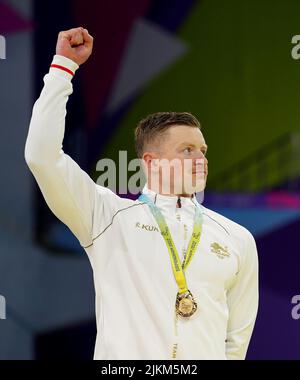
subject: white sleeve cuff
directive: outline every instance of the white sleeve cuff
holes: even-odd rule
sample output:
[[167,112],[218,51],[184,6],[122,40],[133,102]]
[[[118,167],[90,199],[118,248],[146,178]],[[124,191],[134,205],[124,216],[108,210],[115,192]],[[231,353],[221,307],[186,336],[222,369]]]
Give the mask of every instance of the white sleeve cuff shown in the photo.
[[70,59],[66,57],[59,55],[54,55],[51,65],[56,65],[51,67],[50,68],[50,73],[54,73],[56,75],[64,77],[66,79],[72,79],[72,78],[79,66],[77,63]]

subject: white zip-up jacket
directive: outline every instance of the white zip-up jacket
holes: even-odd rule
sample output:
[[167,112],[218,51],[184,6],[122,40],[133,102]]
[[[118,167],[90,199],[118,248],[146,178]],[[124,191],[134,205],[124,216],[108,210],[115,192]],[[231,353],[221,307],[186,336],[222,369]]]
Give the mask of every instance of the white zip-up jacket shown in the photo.
[[[65,130],[66,103],[72,91],[71,74],[54,66],[44,78],[44,87],[34,107],[25,149],[25,159],[39,186],[48,205],[54,214],[71,229],[88,255],[93,270],[96,299],[97,336],[94,359],[244,359],[255,322],[258,304],[258,264],[255,240],[248,230],[223,216],[204,207],[202,236],[196,252],[186,271],[187,284],[198,305],[198,311],[188,319],[178,318],[176,337],[174,317],[175,301],[178,289],[173,273],[167,247],[156,222],[148,206],[138,201],[121,198],[108,189],[98,185],[61,149]],[[146,187],[142,190],[147,193],[164,215],[181,259],[191,236],[197,198],[181,198],[182,208],[176,207],[177,197],[157,195]],[[75,72],[78,67],[76,63],[64,57],[55,55],[53,63]],[[177,342],[176,357],[173,349]]]

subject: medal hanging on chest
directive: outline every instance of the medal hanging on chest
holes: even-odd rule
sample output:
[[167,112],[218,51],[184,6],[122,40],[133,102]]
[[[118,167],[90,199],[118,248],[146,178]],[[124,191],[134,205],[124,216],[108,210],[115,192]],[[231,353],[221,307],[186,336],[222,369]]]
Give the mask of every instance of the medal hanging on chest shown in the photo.
[[176,302],[176,306],[175,304],[177,314],[182,317],[186,318],[191,316],[196,312],[197,308],[197,304],[193,296],[189,290],[188,292],[187,292],[183,294],[177,293]]
[[176,297],[175,310],[178,315],[184,318],[189,318],[197,311],[197,304],[191,292],[188,288],[185,276],[185,271],[192,259],[195,253],[201,237],[203,217],[202,216],[202,212],[200,205],[196,205],[193,231],[188,247],[186,256],[183,264],[182,265],[176,248],[164,217],[158,208],[147,195],[143,194],[139,197],[139,201],[146,203],[149,207],[159,227],[169,252],[173,273],[179,289]]

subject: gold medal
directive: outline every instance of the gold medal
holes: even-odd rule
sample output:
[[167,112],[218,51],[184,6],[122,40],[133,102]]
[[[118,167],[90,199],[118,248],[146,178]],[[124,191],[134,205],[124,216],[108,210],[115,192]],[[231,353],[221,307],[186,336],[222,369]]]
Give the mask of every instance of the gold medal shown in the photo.
[[176,311],[179,316],[186,318],[191,316],[196,312],[197,308],[197,304],[194,299],[193,296],[190,291],[187,292],[182,294],[178,293],[177,292],[176,303]]

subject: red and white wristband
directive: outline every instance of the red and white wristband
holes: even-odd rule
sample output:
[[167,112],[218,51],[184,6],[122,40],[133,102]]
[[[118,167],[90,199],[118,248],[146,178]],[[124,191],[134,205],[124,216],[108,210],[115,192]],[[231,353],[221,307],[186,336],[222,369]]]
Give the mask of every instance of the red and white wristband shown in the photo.
[[56,64],[51,64],[50,67],[53,68],[59,69],[64,71],[68,73],[73,76],[74,76],[75,73],[69,69],[63,66]]

